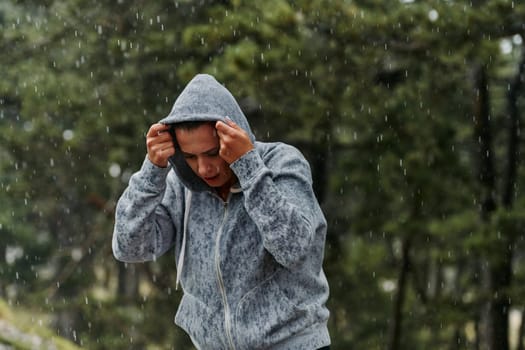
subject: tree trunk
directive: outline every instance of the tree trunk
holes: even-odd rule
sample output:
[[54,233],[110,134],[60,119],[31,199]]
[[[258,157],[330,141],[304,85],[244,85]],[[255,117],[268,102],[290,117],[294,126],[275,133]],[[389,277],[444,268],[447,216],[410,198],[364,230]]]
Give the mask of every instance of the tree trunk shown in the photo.
[[449,349],[452,350],[458,350],[465,349],[466,345],[466,341],[461,329],[459,326],[455,326],[453,334],[451,344]]
[[[500,256],[491,268],[492,291],[494,296],[491,307],[492,317],[493,337],[491,341],[491,349],[509,349],[509,343],[508,339],[509,329],[509,313],[511,306],[510,298],[507,293],[512,284],[512,267],[514,240],[514,232],[503,232],[499,249]],[[502,204],[506,210],[512,210],[514,202],[516,178],[519,157],[520,131],[520,119],[518,105],[518,98],[524,76],[525,66],[525,55],[523,55],[519,65],[517,74],[509,85],[509,90],[507,95],[508,121],[508,137],[507,156],[503,191],[502,198]]]
[[480,182],[482,191],[480,196],[481,200],[481,206],[480,211],[481,217],[484,222],[488,221],[492,212],[496,209],[495,194],[495,174],[492,145],[492,133],[490,119],[490,106],[488,84],[485,67],[481,65],[475,68],[474,78],[476,95],[474,102],[474,133],[478,147],[478,178]]
[[[510,211],[513,207],[516,191],[515,187],[516,183],[516,176],[519,164],[520,144],[520,115],[518,105],[518,100],[525,77],[525,48],[522,48],[522,57],[519,64],[517,72],[509,86],[507,97],[508,125],[508,142],[506,168],[502,200],[503,206]],[[511,305],[510,299],[507,294],[512,284],[512,264],[514,252],[515,240],[515,236],[514,232],[506,232],[504,236],[502,250],[503,258],[498,268],[493,271],[494,277],[497,278],[497,289],[499,298],[496,299],[495,303],[496,311],[500,310],[501,318],[505,317],[505,319],[500,321],[507,325],[506,329],[502,329],[501,332],[506,331],[501,337],[508,334],[509,323],[508,316]],[[523,317],[520,329],[520,336],[523,330]],[[520,337],[518,347],[523,345]]]
[[517,169],[518,169],[520,149],[520,115],[518,105],[518,99],[525,77],[525,47],[524,47],[518,69],[517,73],[512,81],[509,85],[509,89],[507,94],[508,132],[507,165],[504,184],[502,203],[507,209],[511,209],[513,205],[513,200],[516,193],[515,189]]
[[118,284],[118,289],[117,294],[119,299],[126,301],[135,299],[138,294],[138,272],[135,264],[129,264],[119,263]]
[[[484,272],[484,288],[489,291],[489,299],[482,317],[482,349],[499,350],[508,350],[509,312],[511,305],[507,292],[512,283],[512,267],[514,240],[514,234],[510,232],[503,232],[498,246],[495,251],[498,256],[492,260],[487,260]],[[492,155],[492,138],[489,112],[490,108],[487,79],[484,67],[478,66],[475,72],[476,95],[474,110],[475,135],[478,141],[479,162],[479,179],[482,187],[481,204],[481,217],[484,222],[488,222],[492,212],[496,209],[495,194],[495,176],[494,163]],[[518,98],[525,76],[525,49],[519,65],[517,74],[509,85],[509,90],[507,95],[508,139],[505,175],[503,180],[502,205],[508,210],[512,209],[514,200],[516,179],[519,160],[520,130],[520,118],[518,104]]]
[[[475,93],[474,106],[474,133],[477,142],[478,168],[478,177],[481,187],[480,200],[481,204],[480,211],[480,216],[483,223],[488,225],[492,214],[496,210],[495,191],[495,172],[492,146],[492,132],[490,120],[490,103],[488,87],[488,83],[485,66],[479,65],[475,68],[474,75]],[[501,336],[508,328],[508,323],[503,321],[503,315],[497,313],[501,311],[500,305],[496,305],[493,299],[496,285],[494,280],[496,269],[493,268],[492,263],[487,256],[482,262],[482,289],[488,291],[487,298],[482,314],[479,334],[481,349],[486,350],[508,350],[508,344],[507,337],[501,338]]]
[[402,257],[399,276],[398,275],[397,290],[394,301],[393,308],[393,317],[390,332],[388,350],[396,350],[400,349],[401,341],[401,333],[403,317],[403,307],[405,299],[407,279],[407,277],[410,267],[410,259],[409,255],[411,243],[410,237],[404,237],[402,244]]

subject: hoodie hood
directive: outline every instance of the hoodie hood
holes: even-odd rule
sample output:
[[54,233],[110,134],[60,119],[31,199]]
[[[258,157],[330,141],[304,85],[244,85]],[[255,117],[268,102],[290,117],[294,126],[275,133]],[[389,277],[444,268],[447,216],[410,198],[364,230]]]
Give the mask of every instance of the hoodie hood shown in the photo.
[[[253,134],[246,118],[232,94],[212,76],[207,74],[198,74],[190,81],[176,100],[169,115],[158,122],[174,126],[179,123],[193,121],[223,121],[228,117],[245,130],[249,135],[252,141],[255,142],[255,138]],[[179,150],[177,141],[174,132],[172,132],[173,139],[176,150],[175,155],[170,158],[170,162],[178,176],[187,188],[194,191],[203,191],[211,188],[193,172]]]

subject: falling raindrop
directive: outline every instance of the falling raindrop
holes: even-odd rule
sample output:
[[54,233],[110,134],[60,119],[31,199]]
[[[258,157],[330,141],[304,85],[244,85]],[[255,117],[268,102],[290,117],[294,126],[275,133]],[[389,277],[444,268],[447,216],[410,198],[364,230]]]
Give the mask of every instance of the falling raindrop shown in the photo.
[[68,141],[72,140],[74,136],[74,132],[72,130],[66,129],[68,130],[64,130],[63,135],[63,139],[67,141]]
[[429,11],[428,16],[429,20],[433,22],[437,20],[439,17],[439,13],[434,9],[433,9]]
[[112,163],[109,168],[109,172],[110,176],[114,178],[118,177],[121,173],[121,169],[120,165],[116,163]]
[[509,54],[512,52],[513,48],[513,43],[511,40],[507,39],[502,39],[499,44],[500,50],[501,53],[505,55]]
[[29,132],[33,130],[33,123],[30,121],[26,121],[23,126],[24,130],[27,132]]
[[81,249],[79,248],[75,248],[71,250],[71,256],[74,261],[80,261],[83,256],[83,253]]

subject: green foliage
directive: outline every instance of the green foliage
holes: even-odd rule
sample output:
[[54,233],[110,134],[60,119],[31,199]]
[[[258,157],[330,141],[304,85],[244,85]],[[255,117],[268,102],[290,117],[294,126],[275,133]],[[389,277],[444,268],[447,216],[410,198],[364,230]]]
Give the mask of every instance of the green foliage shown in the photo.
[[[333,348],[385,348],[390,341],[395,299],[404,258],[403,247],[409,243],[407,287],[402,306],[402,348],[449,348],[454,341],[473,349],[476,322],[490,294],[483,283],[484,263],[501,264],[512,251],[512,284],[503,291],[512,299],[512,308],[523,309],[524,262],[523,171],[519,166],[512,208],[501,205],[500,199],[507,163],[507,92],[521,55],[525,6],[515,1],[297,1],[120,1],[110,3],[83,1],[5,1],[0,4],[0,50],[8,54],[0,56],[0,279],[0,296],[51,314],[57,331],[90,348],[190,348],[188,339],[172,322],[180,295],[174,292],[174,262],[167,257],[132,271],[113,260],[110,249],[114,205],[132,172],[138,170],[145,155],[144,135],[149,125],[165,116],[185,83],[197,72],[211,72],[235,94],[259,139],[288,141],[299,147],[311,162],[316,191],[329,221],[325,269],[331,284],[330,317]],[[496,177],[494,194],[498,208],[486,219],[481,217],[483,189],[479,180],[479,145],[473,119],[474,96],[473,71],[478,65],[487,68]],[[501,44],[511,45],[512,52],[502,53]]]
[[16,311],[10,306],[5,303],[4,300],[0,299],[0,345],[22,350],[27,349],[33,349],[36,347],[43,349],[72,350],[79,349],[75,344],[63,338],[56,336],[44,323],[45,315],[36,315],[18,307]]

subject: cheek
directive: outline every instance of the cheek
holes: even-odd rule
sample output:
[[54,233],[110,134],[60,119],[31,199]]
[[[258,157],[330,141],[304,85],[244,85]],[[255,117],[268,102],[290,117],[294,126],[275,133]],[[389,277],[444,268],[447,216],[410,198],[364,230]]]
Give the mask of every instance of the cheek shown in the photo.
[[187,165],[195,172],[197,172],[197,167],[198,169],[197,162],[197,161],[192,159],[190,160],[186,160]]
[[232,171],[231,170],[228,164],[224,160],[220,159],[221,160],[217,160],[214,164],[217,169],[219,169],[220,173],[230,175],[228,174]]

